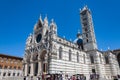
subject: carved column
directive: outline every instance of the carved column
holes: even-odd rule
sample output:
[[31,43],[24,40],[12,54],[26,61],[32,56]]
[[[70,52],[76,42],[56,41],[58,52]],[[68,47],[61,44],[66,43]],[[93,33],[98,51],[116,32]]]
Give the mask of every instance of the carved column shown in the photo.
[[28,68],[29,66],[27,62],[25,65],[25,70],[24,68],[25,72],[25,76],[29,75],[28,74]]
[[42,64],[40,59],[39,58],[38,65],[38,75],[37,73],[38,76],[42,74],[42,65],[40,64]]

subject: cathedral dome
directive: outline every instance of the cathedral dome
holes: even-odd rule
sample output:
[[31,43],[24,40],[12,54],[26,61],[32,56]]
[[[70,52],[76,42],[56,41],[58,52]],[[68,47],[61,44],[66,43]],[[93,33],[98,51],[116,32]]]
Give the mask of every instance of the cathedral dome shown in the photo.
[[83,41],[83,40],[79,38],[76,43],[79,45],[82,45]]
[[83,41],[81,38],[78,38],[74,40],[74,43],[78,45],[82,45]]
[[80,31],[78,31],[77,36],[77,37],[74,41],[74,43],[78,45],[78,48],[83,50],[83,43],[82,34],[81,36]]

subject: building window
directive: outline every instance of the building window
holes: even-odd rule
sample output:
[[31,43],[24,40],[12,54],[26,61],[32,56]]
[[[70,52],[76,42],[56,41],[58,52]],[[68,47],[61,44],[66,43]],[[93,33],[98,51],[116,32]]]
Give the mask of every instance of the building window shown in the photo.
[[4,69],[7,69],[7,66],[4,66]]
[[83,23],[84,26],[87,26],[87,23]]
[[19,73],[17,73],[17,76],[19,76]]
[[12,66],[10,66],[9,69],[12,69]]
[[14,66],[14,69],[16,69],[16,66]]
[[62,47],[60,47],[59,50],[59,59],[62,59]]
[[88,34],[86,34],[87,39],[88,38]]
[[83,21],[87,20],[86,16],[84,19],[83,17]]
[[77,62],[79,62],[79,53],[77,51]]
[[92,73],[96,73],[95,69],[92,69]]
[[15,76],[15,73],[13,73],[13,76]]
[[3,76],[7,75],[5,74],[7,73],[3,73]]
[[20,70],[21,69],[19,65],[18,69]]
[[71,54],[72,54],[71,50],[69,50],[69,61],[71,61]]
[[99,55],[100,59],[100,63],[102,63],[102,59],[101,55]]
[[87,30],[89,29],[85,28],[85,32],[89,31]]
[[10,76],[10,73],[8,73],[8,76]]
[[105,60],[106,64],[109,64],[109,60],[108,56],[105,56]]
[[86,39],[87,44],[88,43],[88,39]]
[[91,55],[90,57],[91,63],[94,63],[94,57]]
[[84,62],[85,64],[85,53],[83,56]]

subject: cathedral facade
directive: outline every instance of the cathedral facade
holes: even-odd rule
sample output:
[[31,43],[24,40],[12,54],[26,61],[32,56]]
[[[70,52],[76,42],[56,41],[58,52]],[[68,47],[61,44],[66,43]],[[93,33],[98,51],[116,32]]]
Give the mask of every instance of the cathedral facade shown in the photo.
[[94,29],[91,12],[88,8],[88,7],[85,6],[84,8],[80,10],[80,17],[82,28],[82,33],[81,35],[79,31],[77,34],[77,39],[74,40],[74,42],[66,40],[65,38],[62,38],[57,35],[57,26],[53,19],[52,19],[50,23],[48,21],[47,17],[44,18],[44,20],[42,20],[41,15],[37,23],[35,24],[33,33],[27,38],[26,43],[25,54],[23,60],[23,64],[24,77],[38,77],[42,75],[43,74],[61,74],[70,76],[73,75],[78,74],[82,74],[87,78],[85,79],[89,80],[91,74],[98,74],[101,79],[103,78],[106,79],[110,80],[113,76],[117,76],[120,72],[119,73],[120,70],[118,62],[115,54],[113,54],[113,52],[109,50],[107,51],[102,51],[98,50],[95,36]]

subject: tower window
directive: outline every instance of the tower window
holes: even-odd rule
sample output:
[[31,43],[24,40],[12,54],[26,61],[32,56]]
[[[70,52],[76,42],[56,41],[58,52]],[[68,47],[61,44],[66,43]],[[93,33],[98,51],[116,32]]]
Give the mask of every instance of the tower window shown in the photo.
[[72,54],[71,50],[69,50],[69,61],[71,61],[71,54]]
[[59,59],[62,59],[62,47],[60,47],[59,50]]
[[88,39],[86,39],[87,44],[88,43]]
[[91,63],[94,63],[94,57],[92,56],[90,56]]
[[86,16],[84,19],[83,17],[83,21],[87,20]]
[[88,38],[88,34],[86,34],[87,39]]
[[87,23],[83,23],[84,26],[87,26]]
[[86,15],[86,11],[82,11],[84,12],[81,13],[83,16]]
[[85,32],[89,31],[87,30],[89,29],[85,28]]

